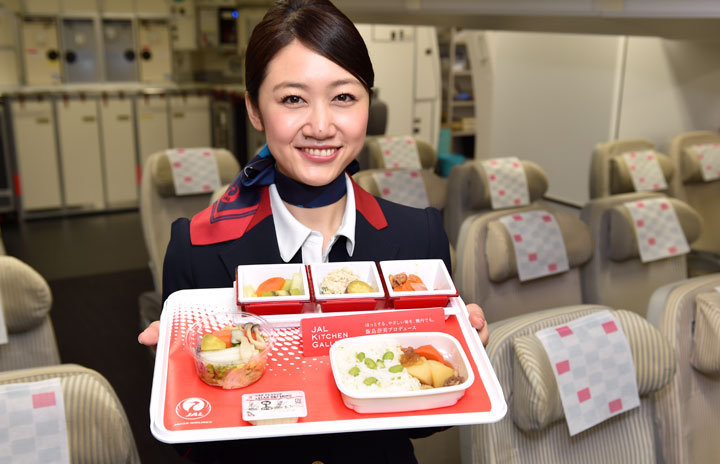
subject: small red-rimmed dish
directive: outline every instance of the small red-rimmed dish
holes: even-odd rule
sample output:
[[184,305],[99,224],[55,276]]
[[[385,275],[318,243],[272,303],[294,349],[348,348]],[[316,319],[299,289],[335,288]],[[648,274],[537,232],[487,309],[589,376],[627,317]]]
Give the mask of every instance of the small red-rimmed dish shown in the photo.
[[309,266],[314,298],[321,307],[323,312],[372,310],[385,305],[386,295],[378,272],[376,263],[371,261],[359,261],[357,262],[339,262],[310,264]]
[[[443,260],[439,259],[422,259],[420,260],[404,260],[382,261],[379,264],[383,280],[386,286],[389,299],[393,307],[397,309],[442,306],[446,306],[450,298],[459,295]],[[409,283],[398,288],[394,289],[392,284],[399,281]]]
[[274,341],[274,329],[266,320],[256,315],[244,312],[235,313],[215,313],[204,317],[193,324],[186,333],[185,348],[192,356],[198,377],[209,385],[230,389],[242,388],[255,382],[262,377],[270,350]]
[[[448,334],[440,332],[409,332],[405,333],[381,334],[348,338],[337,341],[331,346],[329,354],[333,376],[345,405],[359,413],[385,413],[431,409],[452,406],[464,396],[465,392],[474,382],[474,374],[468,360],[457,339]],[[447,386],[441,382],[437,387],[427,388],[399,362],[404,348],[412,347],[416,349],[430,344],[443,358],[437,362],[452,369],[454,374],[446,378]],[[433,369],[431,377],[436,374]]]
[[[237,267],[236,283],[237,303],[249,312],[262,315],[301,313],[311,300],[309,284],[305,266],[301,264],[289,263],[291,264],[272,264],[242,265]],[[271,279],[285,281],[285,288],[257,294],[261,284]]]

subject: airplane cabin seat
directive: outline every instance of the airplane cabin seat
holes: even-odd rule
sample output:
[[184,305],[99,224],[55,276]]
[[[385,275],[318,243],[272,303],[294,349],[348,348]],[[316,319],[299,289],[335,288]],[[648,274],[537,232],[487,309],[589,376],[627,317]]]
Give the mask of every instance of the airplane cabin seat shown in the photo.
[[[471,215],[492,212],[491,197],[489,186],[488,176],[482,164],[482,160],[469,160],[453,167],[447,179],[447,185],[446,206],[443,213],[444,226],[451,244],[458,248],[458,238],[463,221]],[[532,203],[542,198],[548,188],[548,178],[544,171],[534,162],[523,160],[521,164],[526,176],[530,202]]]
[[[563,211],[551,209],[537,203],[528,206],[470,216],[464,222],[458,239],[455,284],[464,301],[476,303],[482,307],[488,322],[494,322],[511,317],[546,309],[582,303],[580,267],[591,258],[593,246],[589,229],[576,215]],[[501,218],[531,211],[545,211],[555,219],[559,228],[567,257],[568,271],[524,281],[520,280],[514,247],[515,239],[501,222]],[[539,237],[542,232],[534,231],[530,234]]]
[[647,318],[667,339],[673,349],[678,362],[676,376],[662,389],[655,393],[657,429],[665,463],[676,463],[701,464],[715,461],[720,453],[720,443],[717,439],[717,431],[720,424],[720,290],[720,274],[716,273],[671,283],[656,290],[650,300]]
[[0,309],[3,313],[8,335],[8,343],[0,345],[0,372],[23,368],[55,365],[60,363],[60,356],[50,315],[52,303],[52,293],[47,281],[29,265],[13,256],[0,256]]
[[509,409],[504,418],[495,423],[461,428],[462,463],[493,463],[534,464],[568,462],[590,464],[621,463],[656,464],[658,454],[658,440],[655,435],[652,394],[670,382],[675,372],[675,361],[671,347],[659,331],[644,319],[631,312],[620,310],[611,311],[623,330],[629,344],[635,370],[640,406],[612,417],[574,436],[570,436],[552,366],[540,340],[534,333],[539,330],[567,323],[575,319],[611,308],[598,305],[581,305],[547,310],[506,319],[490,325],[491,335],[486,351],[500,382]]
[[[170,237],[171,225],[177,218],[190,217],[208,206],[213,191],[188,195],[178,195],[175,189],[171,163],[166,151],[161,151],[150,155],[145,164],[140,189],[140,215],[145,243],[149,256],[149,265],[154,283],[155,291],[146,293],[140,296],[141,316],[141,325],[143,329],[151,322],[158,319],[161,309],[162,281],[162,267],[166,250]],[[239,163],[232,153],[224,149],[212,149],[217,165],[221,184],[226,184],[233,180],[240,170]]]
[[618,194],[635,192],[636,190],[631,177],[629,167],[623,158],[623,154],[634,152],[653,151],[656,156],[668,187],[659,191],[666,193],[670,185],[670,181],[674,176],[675,169],[672,162],[668,156],[657,151],[656,147],[650,140],[639,138],[637,139],[622,139],[605,142],[597,145],[592,152],[589,184],[590,182],[590,199],[601,198]]
[[710,131],[696,131],[678,135],[672,139],[669,150],[669,155],[678,175],[674,176],[670,184],[670,195],[684,201],[694,208],[703,219],[704,225],[701,235],[692,246],[692,253],[688,256],[690,275],[720,272],[720,210],[717,203],[720,196],[720,178],[704,179],[702,171],[710,166],[701,163],[703,154],[698,152],[698,147],[703,145],[720,144],[720,134]]
[[63,364],[52,366],[38,367],[0,372],[0,385],[34,382],[57,378],[61,384],[65,415],[70,462],[77,463],[140,464],[140,459],[135,440],[125,411],[113,388],[107,380],[96,371],[76,364]]
[[633,218],[624,203],[655,199],[667,199],[673,207],[687,242],[691,243],[699,236],[702,225],[699,215],[687,204],[659,193],[629,193],[590,200],[581,211],[580,218],[590,227],[594,240],[593,259],[581,268],[583,302],[594,304],[603,304],[611,307],[627,309],[645,316],[651,295],[658,287],[687,278],[686,255],[682,254],[642,263]]

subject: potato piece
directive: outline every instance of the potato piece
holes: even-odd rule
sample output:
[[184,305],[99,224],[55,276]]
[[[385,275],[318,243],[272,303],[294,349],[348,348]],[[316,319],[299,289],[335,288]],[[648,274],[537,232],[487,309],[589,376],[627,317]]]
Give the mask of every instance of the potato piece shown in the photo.
[[422,383],[428,385],[433,385],[433,379],[430,364],[426,359],[421,357],[417,363],[405,367],[409,374],[417,378]]
[[451,368],[440,362],[434,360],[430,360],[427,362],[430,368],[432,377],[432,383],[433,387],[437,388],[442,387],[447,379],[455,375],[455,371]]

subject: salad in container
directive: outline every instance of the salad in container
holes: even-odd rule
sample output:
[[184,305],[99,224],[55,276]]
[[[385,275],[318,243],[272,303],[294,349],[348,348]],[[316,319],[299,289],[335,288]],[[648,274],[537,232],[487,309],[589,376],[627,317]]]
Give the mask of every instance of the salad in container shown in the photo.
[[261,378],[264,372],[268,356],[274,340],[274,331],[270,323],[256,315],[245,312],[241,313],[216,313],[205,317],[193,324],[186,333],[185,346],[193,358],[197,374],[201,380],[210,385],[230,389],[242,388],[255,382]]

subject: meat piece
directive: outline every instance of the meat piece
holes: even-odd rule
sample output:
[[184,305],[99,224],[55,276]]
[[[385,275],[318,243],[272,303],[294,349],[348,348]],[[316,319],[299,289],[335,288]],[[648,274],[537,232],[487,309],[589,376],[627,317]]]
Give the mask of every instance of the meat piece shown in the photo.
[[466,380],[459,376],[454,375],[445,380],[445,381],[442,386],[446,387],[451,386],[458,385],[464,382],[464,380]]
[[405,283],[408,279],[408,277],[406,273],[402,272],[403,273],[395,274],[396,275],[391,274],[390,273],[389,278],[392,288],[394,289],[400,286]]

